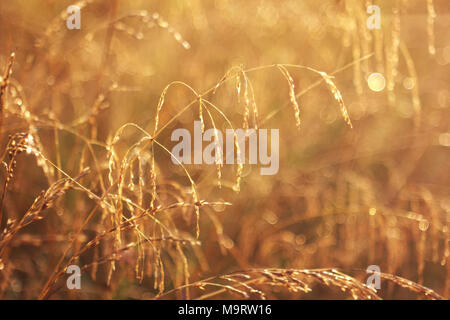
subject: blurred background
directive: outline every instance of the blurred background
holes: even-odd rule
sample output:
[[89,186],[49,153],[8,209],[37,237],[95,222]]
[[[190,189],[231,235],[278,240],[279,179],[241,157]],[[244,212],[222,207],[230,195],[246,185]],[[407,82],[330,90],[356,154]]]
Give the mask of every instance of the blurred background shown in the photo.
[[[16,53],[9,84],[2,98],[1,150],[7,150],[11,135],[21,132],[30,133],[43,156],[73,178],[88,165],[92,171],[79,182],[98,197],[107,194],[113,207],[120,191],[110,187],[110,148],[119,127],[133,122],[153,134],[159,98],[164,93],[164,103],[159,118],[159,128],[167,124],[156,139],[171,150],[170,133],[177,128],[192,129],[193,121],[200,119],[198,102],[178,116],[178,112],[197,97],[185,85],[177,83],[164,92],[166,86],[176,80],[187,84],[222,111],[236,128],[242,128],[246,107],[244,80],[251,89],[250,127],[280,129],[280,170],[275,176],[261,176],[257,164],[242,167],[240,192],[234,188],[239,167],[223,165],[220,187],[215,166],[187,165],[200,199],[218,204],[200,207],[199,242],[177,245],[164,241],[131,247],[115,256],[116,240],[108,237],[70,262],[82,266],[95,265],[82,275],[83,290],[69,291],[61,277],[46,298],[99,299],[121,298],[146,299],[179,286],[211,276],[256,267],[296,268],[339,268],[365,283],[367,266],[378,265],[382,271],[409,279],[449,297],[450,148],[449,101],[450,38],[448,34],[450,6],[447,0],[381,1],[344,0],[152,1],[82,1],[76,4],[81,8],[81,30],[66,29],[68,1],[0,1],[0,75],[7,68],[11,52]],[[0,297],[8,299],[37,299],[70,243],[76,242],[64,256],[64,262],[103,231],[116,226],[110,210],[104,208],[83,226],[88,213],[99,203],[78,187],[69,191],[41,216],[45,217],[19,230],[3,249],[0,262]],[[160,148],[146,148],[137,162],[125,168],[125,195],[146,209],[182,201],[193,203],[191,186],[182,167],[173,165],[168,154]],[[24,153],[17,156],[14,175],[5,188],[2,228],[7,228],[7,219],[19,220],[42,192],[65,175],[40,157]],[[160,213],[161,221],[178,236],[195,239],[196,214],[190,207]],[[287,67],[293,83],[288,82],[275,64],[304,65],[334,76],[333,81],[342,95],[354,128],[349,128],[341,114],[341,106],[319,74],[301,68]],[[318,285],[308,294],[293,293],[279,288],[266,289],[268,298],[310,299],[349,298],[338,290]],[[143,137],[140,131],[127,127],[116,146],[118,167],[129,148]],[[417,294],[383,280],[379,296],[390,299],[415,299]],[[369,4],[381,8],[381,29],[369,30],[366,25]],[[150,219],[140,226],[144,235],[168,235]],[[291,83],[300,107],[301,126],[298,130],[290,97]],[[216,126],[224,131],[228,124],[217,110],[209,108]],[[121,246],[136,242],[140,235],[132,231],[123,231]],[[125,218],[139,214],[137,207],[122,209]],[[214,127],[206,111],[202,110],[206,128]],[[2,168],[0,183],[4,184],[9,171]],[[134,190],[143,180],[143,198]],[[237,298],[226,292],[215,297]],[[182,290],[171,297],[185,298]],[[259,111],[255,122],[253,103]]]

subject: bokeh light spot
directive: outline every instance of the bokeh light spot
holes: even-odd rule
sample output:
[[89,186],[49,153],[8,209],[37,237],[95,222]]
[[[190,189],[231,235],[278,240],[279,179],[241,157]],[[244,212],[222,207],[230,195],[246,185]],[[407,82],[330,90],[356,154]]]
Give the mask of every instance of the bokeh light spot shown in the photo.
[[439,144],[443,146],[450,147],[450,133],[441,133],[439,137]]
[[371,90],[377,92],[383,91],[386,85],[386,81],[384,77],[381,73],[372,73],[368,78],[368,85]]
[[403,82],[403,84],[404,88],[408,90],[412,90],[415,86],[415,79],[410,77],[406,77]]

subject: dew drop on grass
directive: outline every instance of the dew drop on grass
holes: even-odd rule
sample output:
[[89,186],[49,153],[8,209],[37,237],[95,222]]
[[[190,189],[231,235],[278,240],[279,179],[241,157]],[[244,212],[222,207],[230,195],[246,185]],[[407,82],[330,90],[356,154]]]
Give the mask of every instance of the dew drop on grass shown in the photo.
[[441,146],[450,147],[450,133],[448,132],[444,133],[441,133],[439,136],[439,143]]
[[191,48],[190,44],[186,41],[184,41],[183,40],[182,45],[185,49],[190,49]]

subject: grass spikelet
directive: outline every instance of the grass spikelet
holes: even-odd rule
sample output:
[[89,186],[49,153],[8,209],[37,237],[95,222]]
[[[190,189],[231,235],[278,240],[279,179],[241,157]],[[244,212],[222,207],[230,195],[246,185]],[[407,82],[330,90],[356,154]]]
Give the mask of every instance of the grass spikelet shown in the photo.
[[[234,183],[233,190],[236,192],[240,192],[240,188],[241,180],[242,175],[244,166],[242,163],[238,163],[237,165],[236,178],[235,185]],[[240,158],[241,154],[241,152],[239,148],[239,144],[236,135],[234,138],[234,142],[237,152],[237,157]]]
[[253,126],[256,130],[258,127],[258,112],[255,99],[253,87],[245,71],[241,65],[241,73],[244,80],[244,105],[243,128],[245,129],[249,129],[250,107],[251,105],[253,121]]
[[240,102],[241,90],[241,78],[239,74],[238,73],[235,77],[235,85],[237,96],[238,102]]
[[5,100],[6,91],[8,86],[9,82],[12,72],[12,67],[14,63],[15,57],[15,53],[11,53],[9,60],[3,74],[3,76],[0,75],[0,129],[2,129],[3,111]]
[[333,77],[324,72],[319,71],[318,73],[321,75],[323,79],[329,87],[330,90],[333,96],[340,106],[341,113],[345,121],[350,127],[351,128],[353,128],[352,123],[350,118],[341,93],[335,84],[332,79]]
[[[180,33],[171,26],[170,26],[168,22],[162,18],[160,14],[156,12],[151,14],[146,10],[140,10],[126,15],[118,19],[112,23],[115,29],[116,30],[136,39],[137,40],[142,40],[145,36],[142,29],[142,26],[145,26],[148,30],[154,27],[158,27],[167,31],[183,48],[187,50],[191,48],[191,46],[188,41],[186,41]],[[126,23],[126,20],[132,18],[136,18],[142,23],[139,28],[135,28]]]
[[[14,176],[14,171],[16,167],[17,163],[16,159],[19,154],[23,152],[37,154],[35,143],[32,135],[27,133],[16,133],[10,137],[6,149],[6,154],[2,157],[2,161],[6,168],[6,176],[1,197],[0,204],[0,227],[2,224],[3,212],[3,208],[8,187],[10,183]],[[5,157],[8,157],[8,163],[4,162]]]
[[224,152],[221,148],[221,146],[218,134],[218,130],[215,123],[214,119],[208,108],[205,105],[205,108],[209,116],[213,126],[214,130],[214,140],[216,145],[215,152],[215,160],[217,171],[218,183],[218,187],[221,188],[222,169],[223,161],[222,162]]
[[289,94],[290,100],[294,109],[295,118],[296,122],[297,129],[300,129],[301,124],[300,113],[300,109],[297,100],[295,92],[295,86],[294,81],[286,67],[282,65],[277,65],[278,68],[286,79],[288,83],[289,87]]
[[361,73],[361,60],[360,62],[361,54],[361,48],[360,29],[366,29],[365,25],[361,26],[358,22],[359,12],[358,2],[346,2],[345,5],[348,16],[353,17],[349,23],[349,33],[351,33],[352,45],[352,55],[355,62],[353,69],[353,83],[357,94],[362,96]]
[[151,170],[150,177],[152,189],[151,197],[150,208],[154,208],[155,207],[155,203],[157,196],[157,182],[156,165],[154,157],[154,149],[152,145],[152,151]]
[[172,84],[168,84],[163,90],[161,94],[157,105],[155,119],[154,134],[155,136],[158,129],[160,114],[161,111],[165,100],[165,97],[169,88]]
[[[327,287],[336,287],[349,294],[355,299],[379,300],[380,298],[373,290],[367,287],[362,283],[350,276],[334,269],[298,269],[259,268],[240,271],[224,275],[212,277],[176,288],[156,297],[158,299],[188,287],[195,288],[200,288],[202,292],[209,288],[213,290],[203,294],[196,299],[200,300],[207,299],[229,292],[233,294],[235,293],[247,299],[257,297],[264,300],[266,296],[260,288],[267,287],[278,287],[286,290],[290,292],[299,292],[308,293],[312,291],[310,284],[312,280],[321,283]],[[225,279],[226,283],[222,282]]]
[[399,1],[395,0],[392,11],[393,16],[391,26],[391,39],[390,48],[386,49],[387,57],[388,68],[387,79],[388,98],[391,105],[395,102],[395,98],[396,98],[394,90],[395,88],[395,81],[398,74],[399,53],[401,25]]
[[201,129],[202,131],[200,132],[204,133],[205,126],[203,116],[203,106],[202,99],[203,98],[199,97],[199,117],[201,124]]
[[[399,1],[395,0],[395,4],[393,8],[393,15],[391,41],[392,41],[391,46],[392,72],[393,80],[398,74],[399,52],[400,41],[401,23]],[[391,86],[393,85],[395,84],[391,84]]]
[[[352,48],[353,56],[353,61],[357,61],[354,66],[354,84],[356,91],[357,95],[362,95],[363,91],[362,86],[362,81],[361,76],[362,74],[360,58],[361,58],[361,42],[358,30],[360,28],[356,27],[355,27],[353,33],[353,50]],[[358,24],[355,20],[355,26]]]
[[[230,120],[224,113],[222,110],[208,100],[202,100],[206,103],[212,108],[216,110],[224,119],[231,129],[233,130],[234,134],[233,138],[234,146],[236,149],[236,155],[237,159],[240,159],[241,153],[241,152],[237,138],[236,132],[235,131],[233,125]],[[232,188],[235,192],[239,192],[240,190],[240,182],[243,169],[243,164],[238,162],[237,165],[236,179],[235,183]],[[216,136],[215,138],[217,142],[218,141],[218,137]],[[211,114],[210,117],[212,118]],[[222,155],[224,155],[223,152]]]
[[34,201],[32,205],[25,215],[22,221],[22,226],[32,222],[32,221],[42,219],[39,215],[41,212],[54,206],[54,204],[56,199],[60,197],[70,188],[74,186],[74,182],[79,180],[88,174],[90,169],[86,167],[77,177],[73,179],[65,178],[59,180],[50,186],[47,190],[42,192]]
[[258,129],[258,108],[257,108],[255,96],[253,86],[249,80],[248,83],[251,91],[252,101],[251,100],[253,115],[253,120],[254,128],[257,129]]
[[78,181],[83,177],[88,174],[90,168],[85,168],[75,179],[64,178],[57,181],[49,187],[46,191],[42,191],[39,196],[35,198],[34,202],[20,220],[9,223],[0,238],[0,257],[2,257],[7,246],[14,236],[22,229],[35,221],[43,219],[41,213],[45,210],[52,208],[56,200],[62,196],[68,189],[74,186],[74,182]]
[[432,0],[427,0],[427,23],[428,43],[428,50],[430,55],[435,55],[436,51],[435,44],[435,39],[434,26],[436,17],[436,13],[434,7],[434,1]]
[[371,271],[372,273],[379,274],[381,278],[388,280],[402,287],[419,294],[425,298],[432,300],[443,300],[446,299],[434,291],[424,286],[407,279],[403,278],[399,276],[385,273],[380,273]]
[[4,101],[4,96],[6,93],[6,89],[9,83],[10,78],[12,74],[12,69],[15,59],[15,52],[11,53],[7,64],[3,73],[3,76],[0,76],[0,106],[3,107]]
[[[249,127],[249,115],[250,111],[249,104],[250,106],[249,93],[249,86],[247,77],[244,71],[242,65],[241,68],[241,73],[244,80],[244,103],[243,124],[243,128],[247,130]],[[238,95],[240,94],[240,88],[241,84],[239,80],[239,84]]]

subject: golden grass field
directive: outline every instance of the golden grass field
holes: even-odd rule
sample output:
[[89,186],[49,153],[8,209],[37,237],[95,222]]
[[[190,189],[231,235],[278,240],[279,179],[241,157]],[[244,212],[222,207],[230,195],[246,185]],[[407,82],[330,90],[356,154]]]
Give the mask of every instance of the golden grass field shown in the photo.
[[[449,0],[285,0],[99,1],[14,0],[0,2],[0,150],[2,163],[0,177],[0,299],[448,299],[450,287],[449,246],[450,200],[450,37]],[[192,129],[194,121],[201,121],[203,128],[255,128],[279,129],[279,173],[261,176],[259,165],[172,164],[171,157],[171,132],[178,128]],[[66,7],[75,4],[81,8],[81,29],[68,30]],[[367,29],[368,5],[381,7],[381,29]],[[73,264],[81,268],[81,290],[67,288],[68,268]],[[370,288],[365,282],[371,274],[381,277],[381,289]],[[366,273],[369,265],[379,266],[381,273]]]

